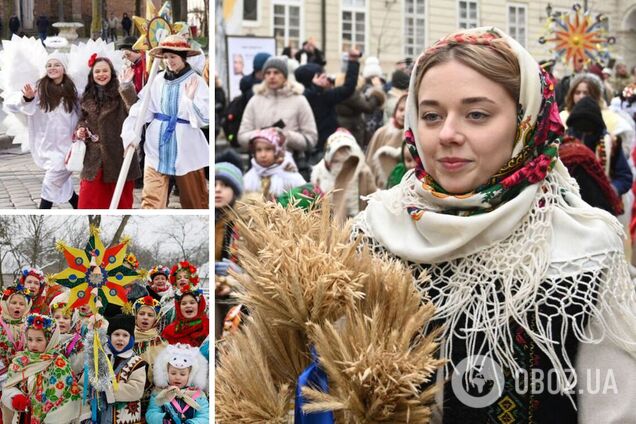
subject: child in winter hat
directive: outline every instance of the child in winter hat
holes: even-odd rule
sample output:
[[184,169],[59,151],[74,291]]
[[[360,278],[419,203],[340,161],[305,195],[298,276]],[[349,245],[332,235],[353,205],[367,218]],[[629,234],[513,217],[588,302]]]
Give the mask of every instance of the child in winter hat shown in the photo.
[[154,370],[154,378],[156,389],[151,397],[149,407],[145,416],[147,424],[179,424],[183,423],[194,424],[208,424],[210,419],[209,414],[209,404],[205,394],[208,378],[208,364],[197,348],[182,344],[168,345],[156,358]]
[[254,157],[251,161],[252,168],[244,175],[245,193],[260,193],[267,199],[273,199],[289,189],[307,183],[298,172],[292,158],[285,150],[285,135],[277,128],[268,128],[256,131],[250,140],[250,150]]

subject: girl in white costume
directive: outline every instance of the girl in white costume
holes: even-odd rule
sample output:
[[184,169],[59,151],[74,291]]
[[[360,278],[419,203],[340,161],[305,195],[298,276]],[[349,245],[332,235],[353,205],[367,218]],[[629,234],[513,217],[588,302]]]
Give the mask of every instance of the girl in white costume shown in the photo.
[[72,135],[78,119],[78,95],[75,85],[66,72],[66,57],[56,50],[47,57],[46,66],[46,75],[37,82],[36,87],[26,83],[21,92],[10,94],[5,100],[5,109],[12,113],[21,113],[27,116],[28,137],[33,159],[37,166],[45,170],[41,194],[40,209],[50,209],[54,203],[63,203],[70,202],[73,208],[77,207],[78,197],[73,188],[72,173],[65,168],[64,160],[72,144]]
[[148,123],[144,147],[146,160],[144,172],[144,189],[142,195],[142,208],[165,208],[167,205],[169,177],[174,175],[179,189],[182,208],[208,209],[208,190],[203,170],[209,163],[209,147],[201,128],[209,124],[209,89],[202,77],[197,74],[186,61],[187,56],[199,55],[199,51],[192,49],[183,37],[172,35],[163,40],[159,46],[149,52],[155,57],[163,59],[167,69],[156,77],[152,85],[146,85],[139,94],[139,100],[131,108],[122,130],[124,148],[131,144],[138,142],[134,129],[141,110],[142,99],[147,95],[151,96],[148,108],[143,119]]

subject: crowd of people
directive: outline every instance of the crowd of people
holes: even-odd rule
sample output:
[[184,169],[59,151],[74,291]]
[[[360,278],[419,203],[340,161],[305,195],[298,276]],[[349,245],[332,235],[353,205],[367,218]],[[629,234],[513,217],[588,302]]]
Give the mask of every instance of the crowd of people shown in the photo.
[[[241,240],[236,223],[238,199],[248,206],[251,198],[312,208],[311,198],[332,196],[334,219],[353,218],[352,237],[360,236],[373,251],[399,260],[409,267],[424,297],[438,308],[433,321],[441,329],[440,355],[449,361],[451,370],[467,357],[489,353],[505,372],[502,399],[513,399],[516,421],[577,422],[627,422],[635,419],[626,399],[635,386],[623,377],[625,370],[634,370],[636,301],[623,242],[624,229],[631,228],[631,240],[636,240],[636,226],[633,197],[635,168],[636,68],[628,76],[626,64],[618,63],[612,71],[595,64],[575,63],[574,73],[558,80],[552,73],[551,62],[538,63],[525,48],[497,28],[480,28],[452,33],[424,51],[417,60],[401,60],[387,79],[375,57],[367,57],[360,72],[360,53],[354,48],[343,57],[343,72],[333,77],[324,72],[324,55],[313,45],[303,46],[300,61],[288,56],[255,55],[252,73],[241,80],[241,96],[226,105],[220,80],[216,80],[216,137],[229,143],[216,157],[215,204],[217,280],[216,337],[230,343],[242,305],[231,307],[233,290],[240,286],[233,276],[241,271],[238,253]],[[450,374],[437,377],[439,411],[444,423],[487,422],[501,412],[501,402],[482,409],[469,407],[450,387]],[[580,391],[575,398],[568,391],[584,382],[583,368],[613,367],[620,395],[603,397]],[[536,368],[557,374],[559,392],[540,391],[532,400],[515,393],[515,375]],[[570,369],[579,373],[579,381],[567,373]]]
[[[70,292],[36,268],[26,267],[21,270],[14,284],[3,291],[1,300],[0,333],[0,382],[2,423],[146,423],[153,424],[180,423],[209,424],[208,387],[208,339],[209,329],[206,299],[201,290],[197,267],[186,261],[180,261],[170,268],[158,264],[149,270],[146,277],[126,286],[128,303],[122,307],[110,303],[102,306],[94,315],[88,303],[76,309],[69,306],[78,299],[71,298]],[[100,362],[99,367],[110,367],[110,373],[104,382],[94,367],[97,356],[95,337],[105,341],[99,349],[104,349],[109,361],[108,366]],[[134,255],[128,255],[124,265],[136,270],[140,266]]]
[[[184,36],[170,35],[148,52],[156,60],[160,60],[164,70],[158,73],[151,86],[147,86],[148,68],[144,52],[132,51],[136,39],[127,36],[114,54],[122,56],[127,64],[123,69],[115,69],[113,57],[92,55],[86,64],[87,86],[77,86],[69,74],[69,54],[52,50],[46,59],[46,75],[33,84],[10,88],[5,96],[4,111],[26,116],[29,145],[36,165],[45,171],[40,204],[42,210],[57,204],[70,202],[73,208],[107,209],[111,202],[128,146],[136,151],[128,171],[118,208],[132,209],[135,184],[143,185],[141,208],[167,208],[170,193],[176,184],[182,208],[208,209],[208,190],[205,170],[208,165],[208,144],[205,131],[209,120],[207,66],[202,49],[194,48]],[[79,153],[80,182],[79,193],[75,192],[72,176],[77,169],[69,169],[69,162],[76,158],[77,142],[85,145],[85,153]],[[147,109],[141,110],[148,95]],[[143,126],[139,135],[139,120]]]

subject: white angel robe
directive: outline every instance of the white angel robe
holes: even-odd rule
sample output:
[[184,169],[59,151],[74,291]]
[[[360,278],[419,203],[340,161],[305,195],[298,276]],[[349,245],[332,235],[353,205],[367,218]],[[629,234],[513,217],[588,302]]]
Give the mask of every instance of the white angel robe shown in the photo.
[[[124,122],[121,134],[125,150],[135,139],[134,129],[145,96],[150,95],[149,105],[144,117],[144,122],[151,123],[147,126],[144,147],[146,165],[163,174],[181,176],[209,165],[209,146],[201,129],[209,124],[209,88],[202,77],[191,69],[176,80],[169,81],[164,78],[165,73],[159,73],[150,87],[146,85],[139,94],[139,99],[130,109],[128,118]],[[191,79],[198,79],[198,84],[194,99],[190,100],[185,93],[185,84]],[[178,117],[178,122],[169,122],[166,117]],[[170,133],[170,125],[174,126],[174,132]],[[163,120],[155,115],[164,114]]]
[[72,136],[78,121],[78,113],[75,108],[71,113],[67,112],[62,101],[54,111],[46,112],[41,108],[37,94],[33,101],[25,103],[22,92],[14,92],[7,96],[4,103],[5,112],[14,113],[23,113],[27,118],[27,127],[29,144],[34,162],[40,168],[46,170],[42,187],[41,198],[54,203],[66,203],[72,198],[73,189],[72,173],[65,169],[64,160],[72,145]]

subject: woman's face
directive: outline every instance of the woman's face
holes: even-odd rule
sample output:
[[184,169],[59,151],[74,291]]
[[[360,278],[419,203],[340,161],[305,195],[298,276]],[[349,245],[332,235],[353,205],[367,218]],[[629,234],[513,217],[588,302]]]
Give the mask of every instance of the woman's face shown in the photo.
[[181,312],[184,318],[189,319],[195,318],[198,313],[198,305],[196,300],[191,296],[186,296],[181,299],[180,306]]
[[142,306],[138,311],[136,317],[136,327],[141,330],[144,331],[150,330],[154,325],[156,321],[157,315],[154,309],[147,306]]
[[452,60],[429,69],[422,79],[418,93],[418,120],[417,128],[424,166],[427,172],[449,193],[458,194],[467,194],[486,182],[511,158],[516,127],[516,104],[503,87],[455,60]]
[[48,77],[56,82],[61,81],[64,75],[64,68],[63,64],[59,61],[55,59],[50,59],[46,64],[46,72]]
[[60,334],[65,334],[69,332],[70,331],[71,321],[71,317],[63,314],[61,308],[60,310],[56,310],[53,315],[53,318],[56,320],[57,324]]
[[165,66],[172,72],[178,72],[182,70],[185,66],[184,59],[180,56],[176,54],[169,52],[164,52],[163,57]]
[[17,319],[22,318],[27,310],[27,302],[23,295],[14,295],[9,298],[7,307],[9,316],[13,319]]
[[107,85],[111,80],[112,76],[110,67],[106,61],[100,61],[95,64],[93,68],[93,78],[98,85],[103,86]]
[[580,82],[576,87],[573,93],[573,100],[574,104],[575,104],[584,97],[589,96],[589,92],[587,83],[585,82]]
[[176,275],[176,281],[177,287],[178,289],[182,289],[185,285],[189,283],[188,275],[188,271],[178,271]]
[[40,286],[40,282],[37,277],[30,275],[25,278],[24,285],[24,287],[30,290],[33,295],[37,294],[39,292]]
[[47,341],[43,330],[39,330],[31,328],[27,330],[26,338],[27,350],[34,353],[44,353],[46,349]]
[[398,103],[397,108],[395,115],[395,120],[399,127],[403,127],[404,126],[404,122],[405,112],[406,101],[404,99]]
[[152,281],[151,288],[156,292],[162,292],[168,289],[168,278],[163,274],[159,274],[154,277]]

